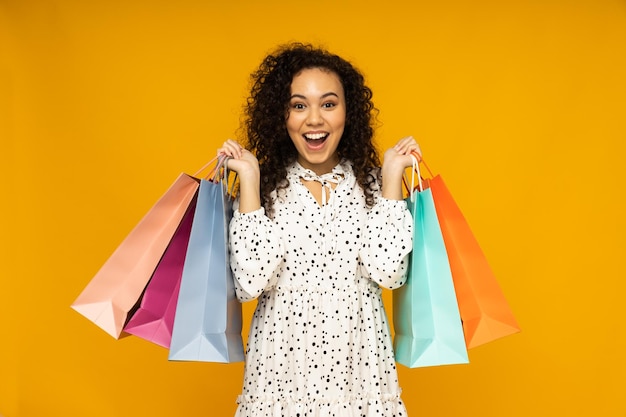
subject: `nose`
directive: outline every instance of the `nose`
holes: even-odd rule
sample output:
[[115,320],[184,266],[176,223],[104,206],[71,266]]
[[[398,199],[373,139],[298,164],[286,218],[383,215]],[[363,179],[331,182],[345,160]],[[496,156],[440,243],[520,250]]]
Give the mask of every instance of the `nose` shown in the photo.
[[317,125],[322,124],[323,120],[320,109],[315,107],[316,106],[312,106],[309,110],[308,114],[307,115],[306,123],[309,125]]

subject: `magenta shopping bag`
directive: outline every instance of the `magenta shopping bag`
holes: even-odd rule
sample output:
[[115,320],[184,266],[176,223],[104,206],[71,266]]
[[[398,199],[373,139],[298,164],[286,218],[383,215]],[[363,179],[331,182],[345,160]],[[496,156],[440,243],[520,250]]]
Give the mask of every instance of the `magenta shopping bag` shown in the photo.
[[197,198],[197,194],[193,199],[154,273],[144,293],[139,307],[124,328],[126,332],[169,349],[171,340],[177,301],[185,258],[193,221]]

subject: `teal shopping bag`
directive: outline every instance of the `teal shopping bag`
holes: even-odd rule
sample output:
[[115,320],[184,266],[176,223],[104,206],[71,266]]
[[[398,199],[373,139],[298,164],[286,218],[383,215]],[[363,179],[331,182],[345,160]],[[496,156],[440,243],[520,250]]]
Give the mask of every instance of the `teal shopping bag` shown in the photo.
[[[236,296],[228,255],[228,228],[232,213],[232,199],[228,193],[227,174],[221,174],[218,166],[215,177],[210,180],[201,179],[190,236],[183,268],[168,359],[174,361],[199,361],[229,363],[243,361],[244,357],[242,337],[242,307]],[[224,162],[221,158],[219,164]]]
[[413,249],[410,256],[408,277],[405,285],[393,291],[394,350],[397,363],[411,368],[442,365],[463,364],[469,362],[459,310],[445,245],[436,212],[431,189],[422,190],[420,180],[420,189],[410,195],[406,200],[414,222],[414,232]]

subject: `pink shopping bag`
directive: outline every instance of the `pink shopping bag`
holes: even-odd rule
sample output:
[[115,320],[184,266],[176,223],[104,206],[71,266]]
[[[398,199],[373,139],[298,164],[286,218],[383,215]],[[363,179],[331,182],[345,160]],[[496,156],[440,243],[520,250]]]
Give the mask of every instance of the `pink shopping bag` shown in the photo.
[[199,187],[199,181],[190,175],[181,174],[164,194],[133,229],[104,264],[73,303],[71,307],[114,337],[119,339],[130,312],[136,305],[191,202]]

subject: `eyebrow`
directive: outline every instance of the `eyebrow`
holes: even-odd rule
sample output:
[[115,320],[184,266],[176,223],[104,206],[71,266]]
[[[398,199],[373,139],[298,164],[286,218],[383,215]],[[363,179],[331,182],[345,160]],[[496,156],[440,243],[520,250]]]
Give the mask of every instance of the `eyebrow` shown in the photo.
[[[323,98],[322,99],[330,96],[334,96],[338,98],[339,98],[338,94],[337,94],[333,92],[329,92],[324,94],[319,98]],[[306,99],[307,97],[303,95],[299,94],[292,94],[290,98],[290,99],[297,98]]]

